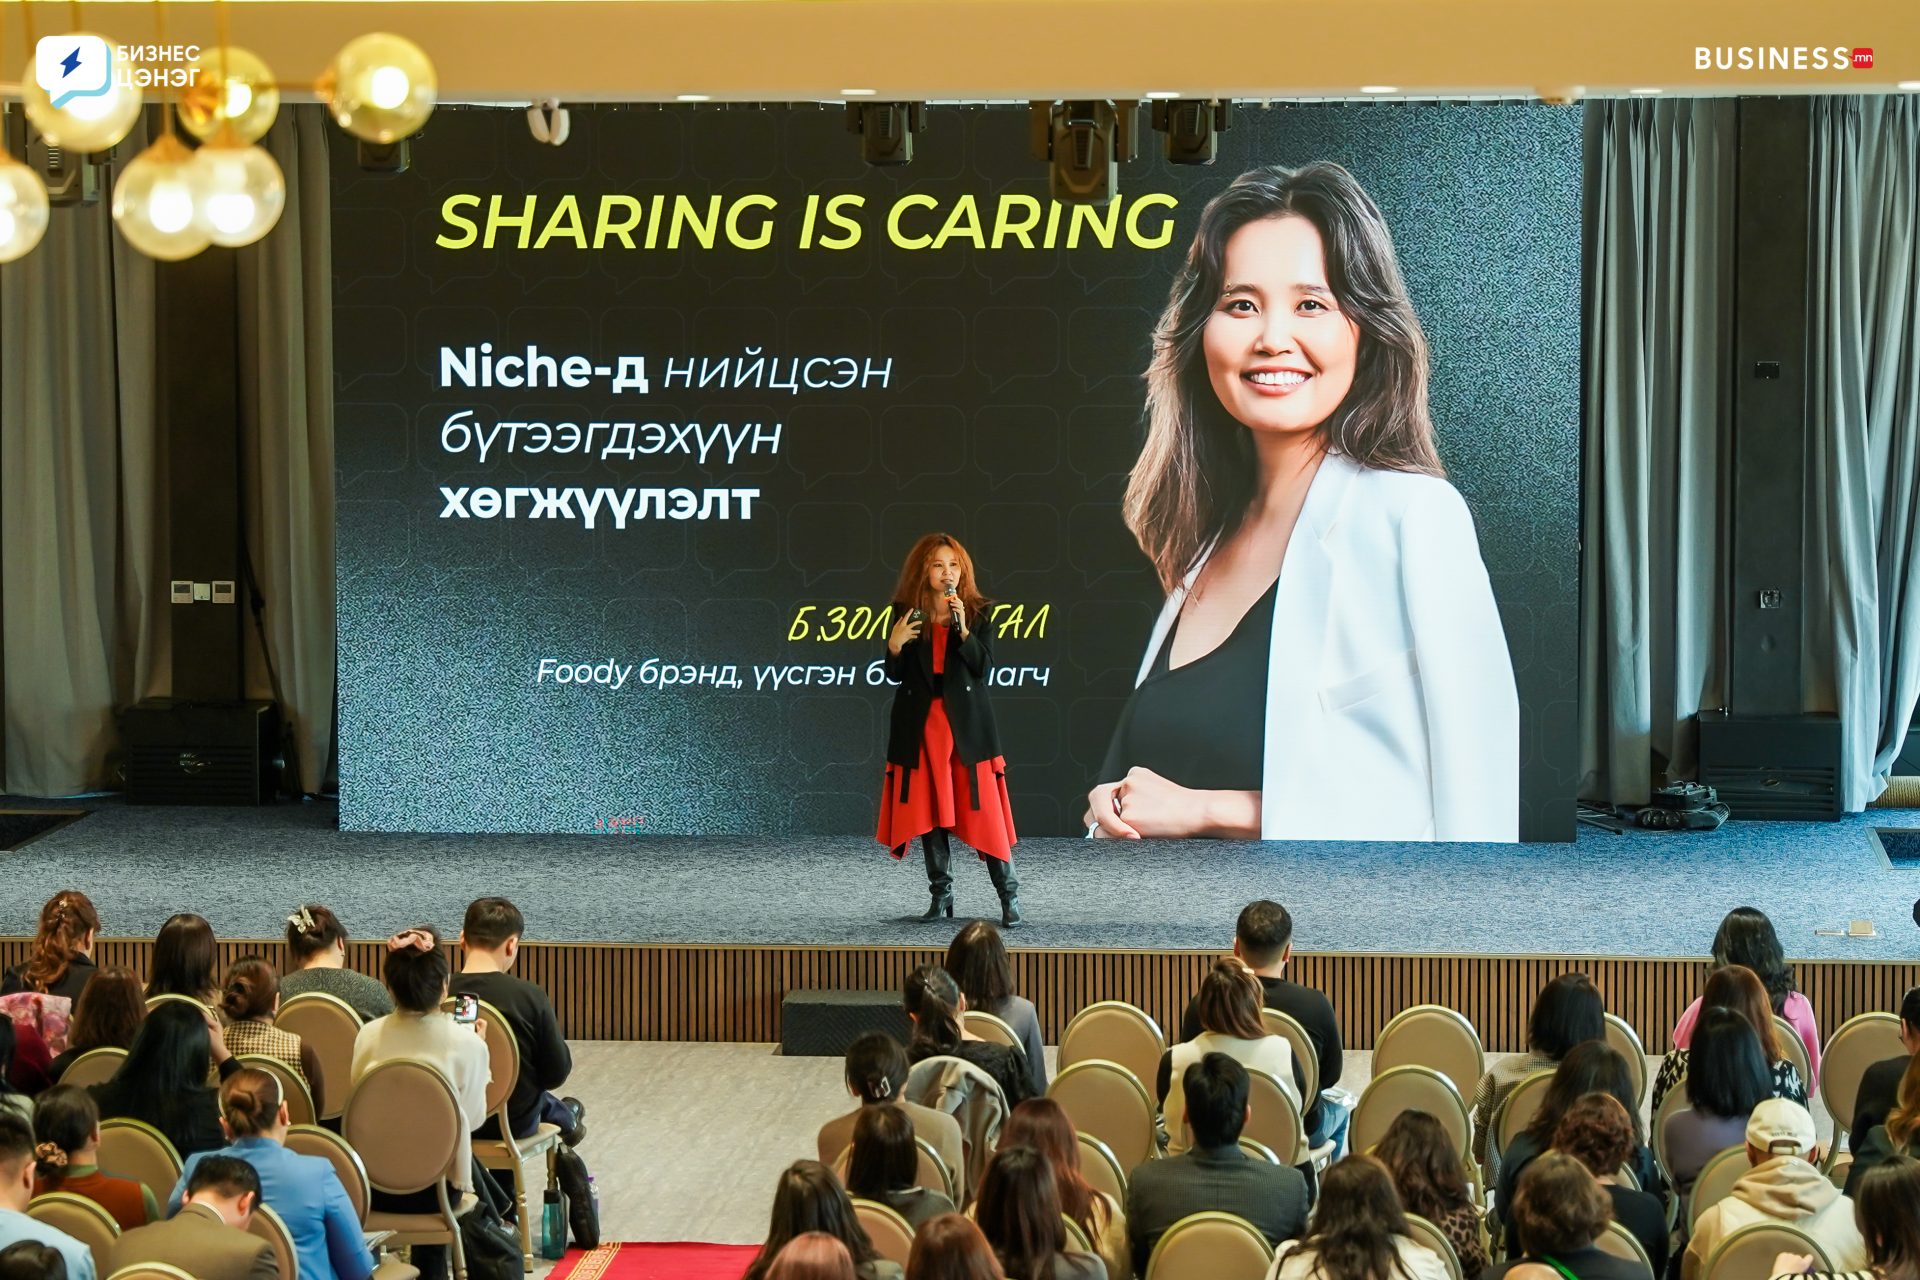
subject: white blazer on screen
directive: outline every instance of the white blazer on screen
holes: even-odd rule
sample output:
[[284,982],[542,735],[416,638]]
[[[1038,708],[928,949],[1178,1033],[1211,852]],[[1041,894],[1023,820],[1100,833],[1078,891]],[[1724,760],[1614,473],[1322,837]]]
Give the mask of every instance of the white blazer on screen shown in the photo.
[[[1265,839],[1512,841],[1518,839],[1519,704],[1508,649],[1470,513],[1456,489],[1437,477],[1364,467],[1340,454],[1322,460],[1283,558],[1274,605],[1266,696],[1261,835]],[[1207,556],[1203,555],[1168,598],[1153,630],[1135,683],[1144,682]]]

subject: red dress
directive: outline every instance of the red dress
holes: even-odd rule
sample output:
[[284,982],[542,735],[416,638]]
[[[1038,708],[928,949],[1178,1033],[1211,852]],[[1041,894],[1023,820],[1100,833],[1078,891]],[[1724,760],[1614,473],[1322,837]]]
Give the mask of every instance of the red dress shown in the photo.
[[[958,758],[943,699],[936,696],[929,707],[918,762],[910,770],[891,763],[886,766],[876,839],[897,859],[903,856],[907,843],[937,827],[950,829],[983,856],[1010,862],[1012,845],[1017,841],[1005,779],[1006,762],[1001,755],[968,767]],[[932,626],[932,671],[943,675],[950,627]]]

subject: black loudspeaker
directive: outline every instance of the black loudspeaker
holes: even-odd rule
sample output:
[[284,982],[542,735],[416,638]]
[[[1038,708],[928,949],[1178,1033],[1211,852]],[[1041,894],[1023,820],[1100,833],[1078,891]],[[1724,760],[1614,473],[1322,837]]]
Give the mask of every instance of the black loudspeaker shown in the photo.
[[1700,781],[1716,789],[1734,819],[1837,820],[1842,816],[1840,789],[1840,722],[1836,716],[1815,714],[1789,715],[1742,715],[1723,711],[1698,714]]
[[782,1000],[781,1053],[785,1056],[843,1056],[856,1038],[873,1031],[887,1031],[904,1045],[911,1038],[912,1028],[897,991],[841,990],[789,991]]
[[137,704],[121,713],[121,732],[126,754],[126,794],[129,804],[254,805],[273,803],[279,782],[279,719],[275,705],[264,701],[200,702],[155,698]]

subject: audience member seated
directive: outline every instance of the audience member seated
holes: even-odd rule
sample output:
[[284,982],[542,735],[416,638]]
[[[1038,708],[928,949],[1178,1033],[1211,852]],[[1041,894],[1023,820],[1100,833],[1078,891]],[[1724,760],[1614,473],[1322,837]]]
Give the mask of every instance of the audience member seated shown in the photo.
[[1852,1125],[1849,1130],[1851,1143],[1856,1146],[1874,1128],[1883,1124],[1897,1101],[1900,1081],[1915,1053],[1920,1051],[1920,985],[1906,991],[1899,1009],[1901,1042],[1907,1053],[1871,1065],[1863,1075],[1857,1095]]
[[1162,1107],[1168,1139],[1167,1152],[1175,1156],[1187,1149],[1189,1138],[1185,1130],[1182,1092],[1172,1089],[1171,1082],[1208,1053],[1223,1053],[1247,1067],[1267,1071],[1299,1101],[1290,1040],[1268,1032],[1261,1016],[1262,986],[1250,969],[1238,958],[1225,958],[1215,962],[1204,979],[1195,1000],[1201,1031],[1191,1039],[1181,1042],[1163,1054],[1156,1074],[1155,1093]]
[[822,1232],[836,1239],[848,1249],[857,1280],[902,1280],[903,1271],[899,1264],[879,1257],[856,1215],[850,1197],[829,1168],[818,1161],[798,1160],[784,1171],[776,1190],[768,1235],[741,1280],[768,1280],[775,1260],[790,1241],[809,1232]]
[[984,920],[974,920],[962,928],[949,945],[945,966],[966,1000],[966,1008],[986,1013],[1005,1021],[1021,1042],[1031,1084],[1030,1096],[1043,1096],[1049,1084],[1037,1011],[1031,1002],[1015,993],[1010,961],[998,928]]
[[1501,1155],[1495,1205],[1504,1228],[1506,1252],[1510,1257],[1516,1250],[1511,1228],[1511,1205],[1518,1178],[1530,1162],[1551,1147],[1560,1122],[1577,1100],[1591,1093],[1603,1093],[1616,1099],[1632,1118],[1633,1146],[1624,1163],[1643,1189],[1659,1195],[1666,1186],[1640,1128],[1633,1076],[1627,1060],[1602,1039],[1580,1043],[1569,1051],[1556,1070],[1533,1119]]
[[1576,1158],[1592,1174],[1611,1199],[1614,1220],[1631,1233],[1647,1253],[1657,1278],[1666,1275],[1670,1250],[1669,1232],[1662,1200],[1654,1193],[1622,1184],[1619,1174],[1632,1156],[1637,1144],[1637,1118],[1615,1097],[1606,1093],[1591,1093],[1576,1101],[1560,1122],[1553,1139],[1553,1149]]
[[[1771,920],[1753,907],[1739,907],[1728,913],[1716,933],[1710,953],[1715,966],[1740,965],[1756,973],[1768,994],[1770,1009],[1794,1027],[1806,1049],[1813,1076],[1803,1082],[1807,1090],[1817,1087],[1821,1054],[1820,1032],[1809,1000],[1795,989],[1793,972],[1784,959],[1784,951]],[[1703,995],[1684,1011],[1673,1032],[1672,1042],[1675,1049],[1689,1049],[1695,1027],[1708,1003]]]
[[[1287,909],[1274,901],[1258,900],[1244,907],[1236,922],[1233,955],[1251,969],[1261,984],[1263,1006],[1289,1015],[1301,1024],[1316,1049],[1319,1088],[1323,1091],[1339,1083],[1344,1066],[1344,1049],[1338,1021],[1329,999],[1320,992],[1283,977],[1290,962],[1293,925]],[[1350,1107],[1318,1096],[1304,1100],[1304,1119],[1312,1146],[1332,1140],[1342,1144]],[[1182,1042],[1193,1040],[1203,1032],[1197,995],[1183,1013],[1179,1036]],[[1304,1088],[1305,1076],[1300,1063],[1294,1063],[1292,1080],[1297,1094]]]
[[36,1102],[34,1118],[36,1175],[35,1196],[57,1191],[78,1195],[102,1205],[124,1232],[160,1219],[158,1204],[150,1188],[138,1181],[103,1174],[98,1167],[99,1113],[90,1093],[75,1086],[56,1086],[43,1093]]
[[331,995],[350,1005],[365,1022],[393,1013],[392,998],[378,980],[346,967],[347,931],[332,911],[321,904],[306,904],[287,917],[287,943],[294,967],[281,978],[280,989],[283,1000],[313,992]]
[[1847,1184],[1847,1193],[1852,1197],[1866,1172],[1895,1155],[1920,1156],[1920,1053],[1910,1059],[1897,1087],[1896,1099],[1884,1122],[1854,1139],[1854,1160]]
[[1210,1053],[1184,1071],[1182,1083],[1185,1116],[1193,1138],[1193,1147],[1181,1155],[1147,1161],[1129,1175],[1126,1212],[1135,1275],[1143,1277],[1152,1247],[1169,1227],[1187,1215],[1211,1209],[1245,1218],[1273,1244],[1298,1237],[1307,1220],[1308,1199],[1305,1178],[1298,1170],[1249,1157],[1237,1144],[1250,1113],[1248,1072],[1237,1060],[1224,1053]]
[[[503,1017],[517,1040],[520,1072],[506,1107],[514,1137],[531,1137],[542,1123],[554,1124],[569,1147],[584,1140],[584,1108],[576,1098],[559,1099],[551,1091],[563,1085],[572,1071],[572,1055],[547,992],[537,985],[512,974],[525,926],[521,912],[507,898],[489,897],[474,900],[467,909],[460,938],[463,954],[462,972],[449,985],[454,994],[470,994],[493,1006]],[[481,1137],[498,1137],[496,1122],[490,1117],[481,1130]]]
[[297,1154],[284,1146],[290,1120],[278,1079],[267,1072],[245,1067],[224,1080],[220,1092],[222,1122],[232,1141],[225,1148],[190,1158],[170,1196],[169,1211],[177,1211],[188,1194],[199,1166],[206,1161],[224,1158],[243,1160],[255,1169],[260,1182],[260,1202],[273,1209],[285,1223],[294,1246],[302,1280],[368,1280],[376,1263],[367,1247],[357,1214],[331,1162],[322,1157]]
[[35,991],[76,1001],[96,970],[92,952],[101,921],[88,896],[76,890],[61,890],[43,905],[31,954],[24,964],[8,969],[0,979],[0,996]]
[[1353,1154],[1333,1164],[1325,1173],[1307,1234],[1280,1247],[1269,1280],[1449,1280],[1450,1271],[1441,1256],[1414,1239],[1386,1165],[1369,1155]]
[[910,1067],[905,1049],[890,1034],[872,1031],[856,1039],[847,1052],[844,1077],[848,1091],[860,1101],[860,1107],[823,1125],[817,1135],[818,1161],[832,1167],[851,1144],[856,1123],[865,1108],[889,1104],[898,1105],[911,1121],[915,1135],[931,1144],[956,1182],[956,1193],[963,1204],[969,1202],[963,1137],[954,1116],[902,1098]]
[[1495,1177],[1500,1153],[1492,1149],[1491,1128],[1500,1105],[1518,1082],[1539,1071],[1556,1069],[1567,1053],[1579,1043],[1605,1038],[1605,1007],[1599,991],[1585,974],[1567,973],[1550,981],[1536,1000],[1529,1017],[1526,1053],[1506,1056],[1494,1064],[1478,1082],[1472,1099],[1473,1135],[1472,1156]]
[[1695,1030],[1686,1085],[1687,1107],[1671,1111],[1666,1118],[1664,1138],[1668,1168],[1678,1192],[1685,1195],[1705,1163],[1718,1151],[1743,1144],[1750,1112],[1771,1095],[1773,1081],[1757,1036],[1742,1014],[1716,1006],[1705,1011]]
[[900,1213],[915,1230],[931,1218],[956,1211],[953,1201],[946,1194],[917,1185],[918,1148],[915,1142],[913,1122],[898,1105],[883,1104],[861,1109],[856,1118],[845,1173],[845,1186],[852,1196],[888,1205]]
[[67,1271],[64,1257],[56,1249],[33,1240],[20,1240],[0,1250],[0,1280],[67,1280]]
[[1004,1140],[987,1168],[973,1216],[1009,1280],[1107,1280],[1106,1268],[1096,1254],[1067,1249],[1068,1242],[1054,1175],[1046,1157],[1032,1147],[1007,1145]]
[[1372,1153],[1390,1173],[1404,1211],[1428,1219],[1446,1235],[1460,1261],[1464,1276],[1477,1277],[1491,1261],[1482,1236],[1480,1211],[1474,1201],[1462,1157],[1449,1134],[1435,1117],[1421,1110],[1407,1110],[1397,1116]]
[[1843,1273],[1814,1271],[1815,1259],[1810,1255],[1781,1254],[1771,1270],[1782,1280],[1810,1275],[1816,1280],[1920,1280],[1920,1161],[1897,1155],[1882,1163],[1864,1178],[1855,1202],[1857,1227],[1866,1244],[1868,1269]]
[[1536,1159],[1519,1181],[1512,1213],[1524,1254],[1520,1259],[1490,1267],[1482,1280],[1503,1280],[1518,1269],[1534,1264],[1549,1266],[1563,1280],[1652,1280],[1644,1263],[1620,1258],[1599,1249],[1595,1243],[1611,1222],[1611,1199],[1582,1163],[1566,1153],[1551,1151]]
[[[1717,967],[1709,976],[1702,998],[1708,1007],[1721,1006],[1739,1012],[1755,1030],[1772,1075],[1772,1096],[1807,1106],[1807,1088],[1795,1064],[1785,1052],[1766,989],[1755,972],[1738,964]],[[1668,1091],[1688,1074],[1692,1050],[1678,1047],[1665,1057],[1653,1088],[1651,1106],[1656,1113]]]
[[1835,1266],[1847,1271],[1867,1264],[1866,1246],[1856,1225],[1854,1206],[1809,1160],[1816,1148],[1815,1123],[1806,1108],[1787,1099],[1767,1099],[1754,1108],[1746,1129],[1746,1154],[1751,1168],[1734,1186],[1727,1198],[1702,1210],[1682,1260],[1681,1280],[1700,1280],[1716,1245],[1735,1229],[1753,1223],[1777,1221],[1799,1228],[1815,1239]]
[[855,1269],[848,1248],[836,1238],[823,1232],[808,1232],[791,1240],[774,1260],[767,1274],[769,1280],[855,1280]]
[[1112,1197],[1094,1188],[1082,1174],[1079,1139],[1072,1120],[1058,1103],[1045,1097],[1025,1101],[1015,1107],[1001,1133],[1000,1146],[1031,1146],[1046,1158],[1055,1177],[1056,1191],[1064,1215],[1078,1225],[1104,1264],[1109,1280],[1130,1280],[1133,1271],[1124,1210]]
[[991,1247],[974,1222],[956,1213],[935,1218],[916,1232],[906,1268],[906,1280],[1005,1280],[1005,1275]]
[[249,1233],[248,1227],[261,1198],[261,1184],[255,1169],[245,1161],[227,1156],[212,1156],[196,1162],[185,1189],[183,1205],[173,1217],[121,1235],[111,1253],[111,1270],[156,1263],[174,1266],[201,1280],[278,1280],[278,1267],[272,1247],[265,1239]]
[[[355,1086],[375,1065],[391,1059],[410,1059],[430,1064],[446,1075],[463,1118],[449,1180],[460,1199],[474,1188],[470,1133],[483,1121],[490,1070],[484,1019],[463,1027],[443,1007],[452,970],[447,952],[433,928],[421,925],[389,937],[383,974],[396,1011],[362,1026],[355,1040],[349,1083]],[[405,1213],[437,1211],[438,1200],[432,1188],[407,1195],[373,1191],[373,1205],[380,1210]],[[425,1280],[439,1280],[448,1271],[445,1246],[414,1246],[411,1259]]]
[[56,1082],[76,1058],[93,1049],[107,1047],[126,1049],[130,1047],[146,1012],[142,986],[136,974],[126,968],[108,968],[97,972],[75,1003],[69,1028],[68,1047],[51,1060],[49,1071]]
[[190,997],[214,1009],[219,999],[216,940],[212,927],[204,917],[190,913],[177,913],[164,923],[155,941],[145,995],[149,999],[164,994]]
[[931,1056],[955,1056],[981,1069],[999,1085],[1009,1108],[1033,1095],[1031,1079],[1014,1049],[982,1040],[965,1030],[960,1015],[968,1006],[953,978],[940,966],[921,965],[908,976],[903,1002],[915,1028],[908,1052],[910,1063],[915,1064]]
[[235,1055],[258,1055],[273,1058],[287,1065],[307,1086],[310,1094],[317,1096],[323,1091],[322,1066],[317,1052],[295,1033],[278,1028],[274,1022],[280,1003],[278,979],[271,965],[256,955],[238,960],[227,973],[218,1008],[228,1020],[224,1033],[229,1050]]
[[226,1140],[220,1124],[217,1091],[206,1083],[214,1067],[223,1078],[238,1069],[225,1042],[223,1031],[207,1008],[182,1001],[164,1001],[146,1015],[122,1065],[109,1081],[88,1087],[103,1119],[126,1117],[144,1121],[162,1132],[182,1158],[221,1147]]
[[62,1254],[70,1280],[95,1280],[95,1266],[89,1249],[78,1240],[27,1215],[35,1184],[34,1137],[27,1121],[10,1111],[0,1111],[0,1249],[26,1239],[48,1246]]

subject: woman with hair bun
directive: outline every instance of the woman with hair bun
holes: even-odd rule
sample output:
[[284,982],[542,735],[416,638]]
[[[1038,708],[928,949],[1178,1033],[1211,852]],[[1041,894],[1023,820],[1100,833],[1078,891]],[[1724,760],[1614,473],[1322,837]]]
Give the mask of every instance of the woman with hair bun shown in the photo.
[[259,956],[247,956],[238,961],[228,970],[220,997],[219,1009],[227,1017],[226,1042],[234,1055],[260,1055],[280,1060],[301,1077],[313,1097],[323,1092],[320,1056],[298,1035],[273,1025],[281,1002],[275,969]]
[[76,1000],[96,970],[91,953],[102,922],[89,898],[78,890],[63,890],[53,895],[42,907],[31,956],[24,964],[7,970],[0,982],[0,995],[32,991]]
[[97,1203],[110,1214],[123,1232],[161,1219],[157,1200],[146,1185],[134,1180],[106,1175],[98,1169],[99,1111],[90,1093],[78,1087],[55,1085],[40,1096],[33,1112],[35,1176],[34,1196],[56,1191],[79,1195]]
[[279,981],[283,999],[290,1000],[299,995],[317,991],[346,1001],[365,1022],[393,1013],[393,1000],[385,987],[375,978],[346,967],[346,945],[350,935],[338,917],[327,906],[312,903],[303,905],[287,917],[286,939],[293,966]]

